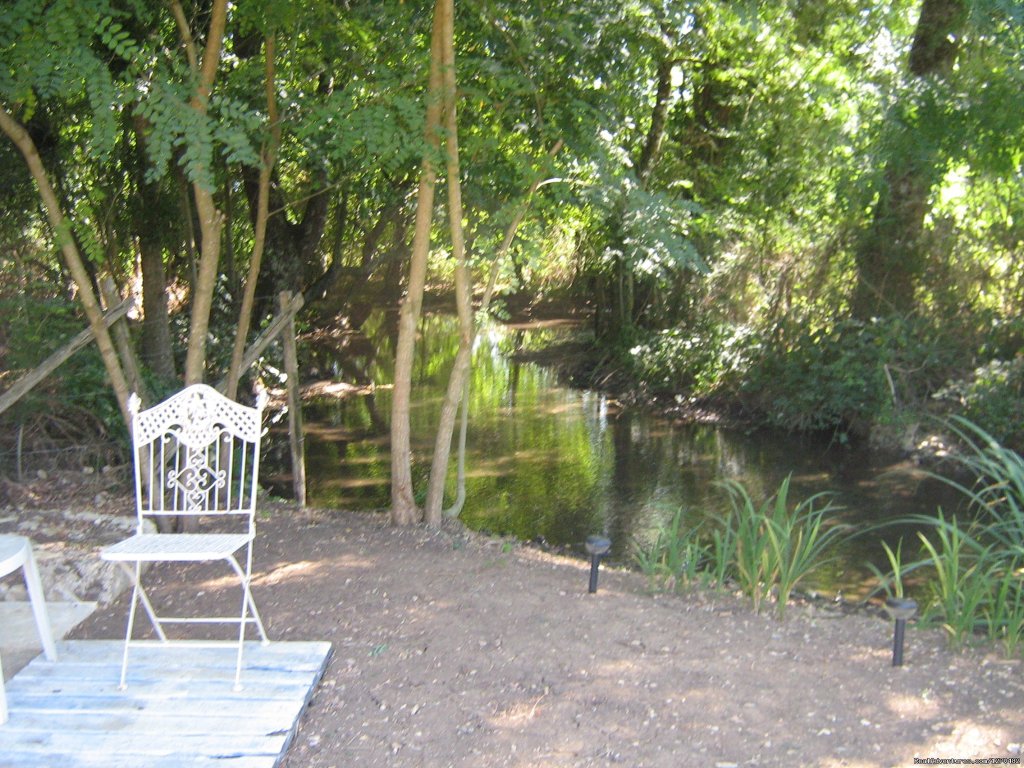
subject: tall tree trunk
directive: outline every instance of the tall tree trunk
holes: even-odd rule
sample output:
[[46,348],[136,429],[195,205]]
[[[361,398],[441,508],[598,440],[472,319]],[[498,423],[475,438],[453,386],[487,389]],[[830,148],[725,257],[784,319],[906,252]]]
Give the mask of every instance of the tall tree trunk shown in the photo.
[[673,64],[671,59],[667,54],[658,63],[656,95],[649,128],[641,154],[636,164],[636,174],[641,187],[647,189],[650,175],[656,163],[664,139],[671,98],[671,76]]
[[436,178],[435,158],[440,148],[440,126],[442,102],[442,42],[447,16],[453,16],[453,0],[436,0],[431,39],[431,60],[425,124],[425,149],[421,169],[407,292],[401,304],[396,348],[391,420],[391,520],[396,525],[408,525],[418,521],[419,512],[414,501],[411,468],[411,447],[409,418],[411,385],[415,348],[415,337],[422,304],[430,242],[430,234]]
[[450,227],[453,255],[455,259],[455,282],[459,329],[459,345],[442,407],[436,436],[424,516],[427,525],[438,526],[442,520],[442,505],[456,411],[469,377],[473,334],[470,276],[467,262],[463,226],[463,209],[461,191],[456,102],[456,78],[453,35],[453,13],[446,14],[443,44],[443,70],[445,153]]
[[[851,301],[852,315],[862,319],[910,311],[913,307],[916,289],[925,261],[922,238],[931,190],[942,174],[942,160],[938,148],[921,141],[891,141],[896,147],[885,162],[882,181],[870,224],[857,245],[855,253],[857,281]],[[967,19],[964,0],[923,0],[908,63],[909,74],[918,79],[931,78],[940,80],[952,72],[959,50],[959,33]],[[890,129],[896,133],[912,129],[895,124]]]
[[[223,216],[216,206],[211,189],[196,181],[192,187],[198,213],[202,240],[197,278],[192,287],[192,307],[190,328],[184,375],[186,385],[203,381],[206,359],[206,346],[212,302],[218,272]],[[213,0],[210,22],[201,67],[198,72],[199,82],[189,107],[202,116],[206,116],[222,49],[228,6],[227,0]],[[195,47],[187,25],[182,23],[184,16],[178,0],[172,0],[172,7],[190,64],[196,67]]]
[[140,265],[142,276],[143,300],[143,314],[141,347],[143,363],[164,381],[174,380],[177,376],[173,355],[172,339],[170,330],[162,240],[156,234],[146,231],[139,234]]
[[166,227],[162,226],[166,217],[159,185],[146,180],[145,167],[145,120],[136,116],[132,126],[136,137],[137,159],[135,186],[140,201],[133,224],[137,234],[143,294],[143,315],[141,345],[141,357],[145,365],[160,378],[169,381],[177,377],[174,359],[168,309],[165,265],[163,256]]
[[97,345],[125,423],[130,426],[131,422],[128,407],[129,387],[93,289],[92,282],[72,236],[70,224],[63,215],[58,200],[34,143],[26,130],[7,110],[0,105],[0,128],[11,140],[22,154],[35,181],[56,239],[70,273],[76,284],[79,297]]
[[225,388],[226,397],[235,399],[239,379],[242,373],[241,366],[255,302],[255,294],[264,248],[268,217],[270,182],[280,140],[281,131],[277,109],[275,91],[275,35],[269,35],[265,42],[265,87],[270,135],[262,160],[260,171],[258,195],[254,232],[254,243],[235,335],[233,351]]

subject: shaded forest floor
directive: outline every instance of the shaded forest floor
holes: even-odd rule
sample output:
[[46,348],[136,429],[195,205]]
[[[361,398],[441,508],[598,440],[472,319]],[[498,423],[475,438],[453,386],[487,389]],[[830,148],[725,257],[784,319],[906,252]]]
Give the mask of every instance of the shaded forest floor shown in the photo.
[[[602,568],[599,593],[587,594],[587,564],[450,527],[440,531],[390,528],[382,515],[298,510],[272,502],[259,526],[254,593],[273,640],[330,640],[335,652],[284,763],[284,768],[455,766],[910,766],[918,758],[1017,758],[1024,740],[1024,686],[1020,664],[977,649],[954,655],[945,649],[939,631],[909,631],[905,667],[890,667],[892,624],[868,615],[848,615],[825,606],[794,605],[785,621],[755,615],[735,596],[695,592],[680,596],[650,595],[640,574]],[[123,630],[127,596],[123,594],[74,631],[78,638],[118,638]],[[233,590],[223,594],[223,572],[198,569],[190,577],[211,600],[237,601]],[[3,517],[52,514],[56,493],[6,506]],[[156,568],[157,594],[184,604],[171,573]],[[106,493],[92,495],[100,513],[132,506]],[[90,512],[90,496],[74,497],[74,512]]]

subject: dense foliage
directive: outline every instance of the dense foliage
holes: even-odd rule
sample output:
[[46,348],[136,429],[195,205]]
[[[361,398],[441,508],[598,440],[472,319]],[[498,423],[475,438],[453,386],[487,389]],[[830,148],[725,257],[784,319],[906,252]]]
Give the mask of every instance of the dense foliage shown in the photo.
[[[533,179],[545,175],[498,283],[505,296],[561,295],[592,308],[601,372],[616,371],[628,387],[742,406],[748,417],[788,428],[900,436],[934,406],[961,409],[1009,445],[1019,445],[1024,284],[1018,265],[1024,234],[1024,113],[1015,107],[1024,88],[1024,10],[1013,0],[845,0],[839,3],[684,0],[468,0],[456,4],[458,107],[467,243],[478,284]],[[230,6],[220,67],[206,110],[194,110],[195,65],[183,55],[185,31],[201,49],[211,19],[210,0],[157,4],[126,0],[14,0],[0,7],[0,106],[29,131],[71,225],[69,234],[50,231],[23,161],[9,142],[0,143],[0,172],[7,214],[0,223],[0,297],[66,301],[73,290],[56,253],[61,237],[71,236],[87,256],[91,272],[147,299],[135,333],[144,363],[165,386],[180,374],[201,239],[196,212],[196,187],[210,192],[224,226],[206,375],[222,375],[255,234],[258,177],[274,132],[281,130],[270,184],[266,252],[256,294],[257,324],[268,319],[281,288],[305,292],[314,324],[358,328],[375,304],[394,301],[403,289],[420,159],[430,30],[429,7],[422,3],[239,0]],[[31,367],[64,333],[64,325],[45,324],[46,344],[4,315],[2,362],[11,374]],[[437,224],[431,276],[434,288],[444,288],[453,274],[443,224]],[[276,42],[272,88],[281,119],[271,126],[265,82],[270,38]]]

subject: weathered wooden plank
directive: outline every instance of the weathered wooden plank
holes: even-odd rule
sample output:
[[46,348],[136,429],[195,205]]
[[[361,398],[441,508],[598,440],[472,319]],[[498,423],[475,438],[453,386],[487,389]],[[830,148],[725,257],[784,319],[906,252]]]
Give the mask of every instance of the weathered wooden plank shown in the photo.
[[[212,734],[263,736],[281,731],[282,716],[288,705],[281,702],[273,702],[273,708],[265,707],[258,712],[246,705],[244,718],[237,713],[223,714],[182,713],[180,704],[171,711],[158,713],[150,708],[104,712],[94,710],[78,711],[62,711],[35,709],[24,709],[16,712],[9,719],[10,727],[22,733],[74,732],[81,734],[95,734],[104,732],[129,730],[139,734],[169,734],[202,736]],[[297,701],[291,703],[296,714],[301,710],[303,702]]]
[[7,686],[8,697],[13,697],[17,694],[34,692],[43,695],[93,695],[99,697],[125,697],[145,700],[156,698],[214,697],[236,702],[272,699],[288,699],[302,695],[312,682],[312,676],[286,683],[248,684],[243,677],[243,690],[234,692],[232,681],[209,681],[196,678],[191,680],[161,678],[156,672],[143,678],[129,674],[127,691],[119,690],[119,670],[115,670],[116,674],[109,674],[106,680],[63,678],[43,684],[27,679],[23,681],[15,677]]
[[77,756],[74,762],[69,764],[67,755],[59,753],[46,753],[33,750],[28,752],[6,752],[0,761],[4,768],[66,768],[71,765],[75,768],[110,768],[114,765],[118,768],[274,768],[280,759],[273,756],[229,756],[211,757],[199,755],[191,756],[175,755],[167,757],[118,755],[114,764],[110,756],[93,757],[85,756]]
[[154,756],[159,757],[205,755],[210,757],[240,755],[256,756],[265,755],[280,755],[286,742],[287,731],[264,736],[221,734],[188,735],[136,733],[131,731],[99,733],[55,732],[47,734],[18,732],[5,726],[2,741],[3,751],[27,751],[32,749],[71,756],[108,757],[110,765],[119,765],[119,759],[110,759],[112,755]]
[[[169,673],[174,673],[179,681],[202,680],[209,683],[234,684],[233,668],[223,666],[184,666],[179,668],[156,666],[151,663],[134,661],[129,666],[129,685],[155,678],[166,680]],[[101,682],[110,678],[111,667],[97,664],[69,664],[46,668],[41,666],[26,672],[24,682],[46,685],[68,679],[87,680]],[[254,667],[244,666],[242,684],[247,686],[251,683],[270,684],[302,681],[303,677],[315,674],[320,667],[305,666],[294,669],[279,666],[271,667]],[[119,679],[120,667],[115,670],[115,683]]]
[[[200,680],[212,684],[234,685],[235,648],[201,648],[165,647],[155,644],[131,650],[129,669],[129,690],[136,686],[171,679],[181,682]],[[264,648],[254,642],[243,657],[243,687],[305,684],[305,676],[320,676],[331,648],[328,643],[301,644],[290,657],[280,642]],[[71,681],[91,681],[100,686],[118,678],[119,670],[111,667],[110,660],[116,655],[119,660],[122,649],[121,643],[113,642],[102,648],[93,648],[85,652],[59,647],[60,662],[54,663],[39,657],[19,674],[19,685],[27,687],[49,687]]]
[[[155,646],[134,650],[128,691],[117,690],[122,644],[118,641],[71,641],[60,645],[61,661],[52,664],[39,656],[8,683],[10,719],[0,730],[0,764],[6,768],[53,765],[62,768],[90,768],[115,765],[126,768],[200,768],[232,766],[236,768],[274,768],[294,736],[298,720],[323,672],[331,653],[330,643],[282,643],[246,648],[247,657],[263,667],[251,670],[251,679],[242,691],[232,691],[234,654],[232,648],[198,648],[185,664],[173,651]],[[142,676],[132,683],[133,671]]]
[[[34,715],[43,714],[59,715],[86,714],[108,714],[112,715],[145,711],[152,717],[172,716],[182,712],[182,698],[156,698],[147,700],[122,696],[103,697],[90,695],[76,696],[62,695],[58,698],[52,695],[35,695],[30,693],[9,698],[21,713]],[[279,713],[291,702],[282,699],[254,700],[248,699],[245,703],[246,715],[256,718]],[[229,699],[208,698],[203,700],[204,706],[208,706],[214,711],[230,712],[232,707],[237,707],[237,700]]]
[[[205,646],[196,641],[195,649],[189,649],[187,641],[181,641],[179,645],[169,648],[156,641],[134,645],[131,651],[132,659],[150,658],[162,664],[188,666],[197,662],[220,665],[224,659],[230,667],[233,676],[234,658],[237,646],[230,642],[218,647]],[[332,644],[325,641],[306,641],[298,642],[286,641],[272,642],[265,646],[255,640],[245,643],[244,654],[245,666],[275,663],[286,663],[289,667],[302,664],[319,665]],[[120,639],[97,641],[65,641],[57,644],[60,663],[109,663],[114,656],[119,666],[123,643]],[[202,653],[202,657],[191,661],[187,656],[191,653]],[[173,655],[177,652],[186,655],[176,659]]]

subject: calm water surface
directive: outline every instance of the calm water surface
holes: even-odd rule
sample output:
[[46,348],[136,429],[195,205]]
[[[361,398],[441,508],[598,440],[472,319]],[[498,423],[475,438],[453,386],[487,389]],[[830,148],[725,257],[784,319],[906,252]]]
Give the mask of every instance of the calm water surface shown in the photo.
[[[647,539],[681,507],[693,524],[723,514],[728,502],[718,483],[729,478],[743,482],[756,502],[772,494],[786,475],[792,475],[791,500],[822,491],[834,491],[844,520],[863,528],[888,518],[914,512],[933,513],[939,504],[950,510],[958,502],[946,487],[907,462],[886,462],[866,452],[830,444],[827,439],[795,436],[775,431],[744,432],[711,425],[680,425],[640,411],[620,410],[605,394],[568,388],[551,368],[515,360],[516,350],[539,348],[565,337],[567,329],[537,327],[526,329],[494,325],[480,336],[474,353],[467,460],[467,499],[461,519],[473,529],[544,542],[580,553],[587,534],[604,533],[613,540],[613,557],[628,559],[631,541]],[[310,353],[315,366],[341,380],[374,386],[369,394],[308,402],[304,409],[309,504],[350,510],[386,508],[389,503],[389,431],[391,369],[394,339],[379,317],[367,324],[370,338],[362,354]],[[456,348],[454,319],[431,315],[422,322],[414,376],[412,426],[416,491],[422,502],[441,401]],[[895,542],[902,530],[867,536],[846,548],[837,562],[818,575],[812,587],[828,592],[860,592],[870,573],[864,561],[884,562],[879,535]],[[454,449],[447,504],[454,494]]]

